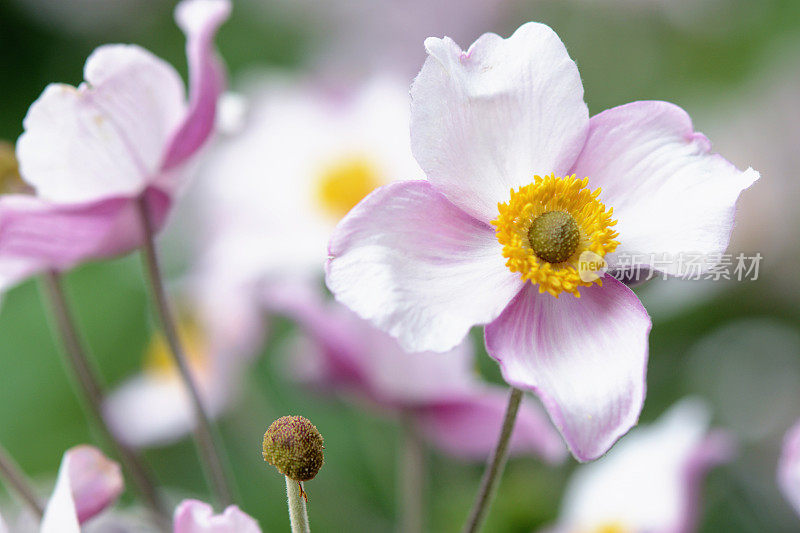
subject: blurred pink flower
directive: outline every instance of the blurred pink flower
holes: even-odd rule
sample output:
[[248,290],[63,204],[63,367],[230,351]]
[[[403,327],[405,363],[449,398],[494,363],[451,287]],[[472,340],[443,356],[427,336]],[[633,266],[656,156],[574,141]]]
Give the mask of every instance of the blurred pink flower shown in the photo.
[[411,154],[408,136],[409,117],[407,84],[391,78],[377,78],[350,91],[340,92],[296,80],[274,77],[254,82],[242,89],[248,110],[243,130],[215,146],[209,155],[196,191],[201,221],[207,221],[209,240],[198,265],[198,275],[221,291],[233,291],[256,307],[260,302],[254,296],[289,281],[317,285],[327,256],[327,243],[336,224],[347,211],[377,186],[399,180],[421,177],[422,173]]
[[41,525],[41,533],[79,533],[81,524],[100,513],[115,502],[124,489],[124,483],[119,465],[106,457],[97,448],[87,445],[81,445],[70,449],[65,453],[60,467],[55,489],[47,504]]
[[136,45],[107,45],[97,48],[87,60],[84,71],[85,82],[77,88],[62,84],[50,84],[32,105],[24,121],[25,131],[16,144],[22,178],[36,190],[36,196],[12,195],[0,197],[0,290],[43,269],[66,270],[81,262],[125,253],[139,246],[142,236],[137,207],[138,198],[146,200],[155,228],[161,228],[185,176],[182,169],[193,154],[203,145],[213,128],[216,103],[224,82],[224,75],[213,49],[214,34],[231,10],[229,0],[185,0],[176,8],[175,18],[187,37],[187,52],[190,74],[190,99],[186,103],[182,79],[170,65]]
[[[213,417],[220,416],[236,399],[237,385],[249,361],[256,355],[263,331],[259,317],[238,308],[229,294],[205,295],[205,287],[190,285],[184,304],[179,329],[187,354],[189,365],[208,413]],[[126,380],[107,396],[104,406],[105,417],[111,429],[118,438],[130,446],[139,447],[168,444],[184,437],[194,429],[196,421],[192,405],[185,386],[174,364],[163,336],[159,332],[151,340],[145,352],[142,372]]]
[[[422,435],[442,451],[456,456],[483,461],[492,450],[503,419],[508,394],[507,389],[481,381],[474,366],[474,355],[471,343],[466,341],[445,353],[406,353],[395,339],[372,326],[344,307],[334,302],[323,302],[319,296],[294,294],[278,307],[297,321],[303,333],[295,342],[291,350],[290,367],[296,378],[309,385],[354,397],[397,415],[410,414]],[[510,444],[511,454],[536,454],[552,464],[565,460],[566,450],[558,434],[532,398],[526,398],[521,406]]]
[[785,436],[782,450],[778,466],[777,476],[778,484],[784,496],[791,505],[797,514],[800,516],[800,419],[793,427],[788,430]]
[[187,499],[181,502],[176,509],[174,515],[174,524],[173,529],[174,533],[262,533],[257,521],[242,511],[235,505],[228,506],[222,514],[214,515],[213,509],[209,504],[196,500]]
[[548,531],[565,533],[580,532],[689,533],[697,528],[702,482],[709,468],[732,460],[735,448],[728,434],[718,431],[708,433],[709,414],[705,405],[697,400],[683,400],[674,406],[654,424],[632,430],[609,454],[595,463],[580,467],[573,476],[566,488],[561,514],[556,527]]
[[[743,173],[711,150],[707,137],[694,131],[685,111],[667,102],[635,102],[608,110],[589,119],[578,70],[557,35],[546,25],[529,22],[507,39],[487,33],[464,52],[453,40],[429,38],[425,43],[429,56],[412,87],[411,147],[428,179],[384,185],[365,199],[340,223],[330,243],[326,282],[338,300],[395,337],[407,351],[446,351],[459,343],[474,324],[485,324],[486,350],[500,363],[506,382],[537,393],[577,460],[595,460],[636,423],[644,400],[649,317],[633,291],[609,275],[589,280],[579,277],[578,264],[583,252],[601,256],[611,270],[626,266],[654,269],[670,275],[679,274],[681,252],[722,253],[733,228],[734,207],[739,194],[760,176],[750,168]],[[534,235],[547,241],[534,252],[533,220],[552,211],[574,224],[574,239],[559,240],[543,229]],[[669,261],[652,262],[664,253]],[[628,253],[631,264],[618,259]]]

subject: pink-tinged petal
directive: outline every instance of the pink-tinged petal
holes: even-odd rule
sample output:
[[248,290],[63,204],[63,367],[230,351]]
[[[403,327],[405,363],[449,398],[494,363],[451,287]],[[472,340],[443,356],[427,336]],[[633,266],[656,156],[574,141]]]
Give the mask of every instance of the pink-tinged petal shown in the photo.
[[213,509],[209,504],[196,500],[185,500],[175,509],[173,533],[262,533],[257,521],[242,511],[235,505],[228,506],[222,514],[214,515]]
[[338,300],[366,319],[398,339],[403,348],[412,352],[449,350],[461,341],[473,325],[486,323],[496,318],[522,285],[518,277],[505,267],[500,246],[490,225],[475,219],[454,205],[427,181],[405,181],[378,188],[352,210],[338,226],[330,242],[326,276],[327,284]]
[[64,461],[68,461],[69,479],[78,519],[82,523],[98,514],[115,502],[124,489],[124,482],[119,464],[107,458],[95,447],[87,445],[81,445],[73,448],[66,452]]
[[800,419],[786,434],[781,454],[778,465],[777,478],[778,484],[784,496],[794,509],[796,513],[800,516]]
[[[5,196],[0,199],[0,260],[29,261],[28,275],[43,269],[66,270],[84,261],[110,257],[129,252],[141,245],[141,226],[135,200],[130,198],[116,198],[82,204],[63,204],[51,203],[32,196]],[[170,198],[156,189],[147,189],[146,196],[157,229],[165,222],[171,202]]]
[[229,0],[185,0],[176,7],[175,18],[188,39],[186,47],[190,77],[190,100],[188,112],[173,135],[166,150],[162,166],[163,170],[170,170],[183,162],[202,146],[213,130],[218,99],[224,89],[225,81],[224,71],[215,53],[213,41],[219,27],[230,16],[231,4]]
[[702,498],[702,483],[708,471],[717,466],[730,462],[736,456],[736,444],[729,433],[719,430],[710,433],[693,451],[684,466],[682,500],[680,516],[676,533],[690,533],[697,530],[698,521],[700,517]]
[[705,475],[711,467],[732,460],[734,447],[729,435],[718,431],[706,434],[710,416],[705,404],[688,398],[675,405],[654,424],[637,428],[623,439],[604,457],[594,463],[582,466],[576,471],[566,489],[558,530],[571,531],[594,531],[613,523],[626,531],[670,533],[688,533],[694,530],[700,506],[700,489]]
[[316,385],[354,393],[386,408],[395,409],[413,408],[475,393],[483,389],[474,372],[474,349],[469,339],[444,353],[423,352],[409,353],[402,349],[396,339],[376,328],[340,304],[323,300],[317,293],[303,295],[294,290],[292,295],[287,295],[279,302],[273,300],[272,307],[295,319],[303,331],[313,343],[304,343],[294,348],[306,350],[293,353],[292,359],[300,362],[294,366],[299,378]]
[[568,295],[557,299],[546,293],[539,293],[535,285],[527,285],[497,319],[485,328],[487,351],[500,363],[505,381],[514,386],[534,391],[540,398],[574,456],[580,461],[593,460],[605,453],[619,437],[626,433],[637,421],[644,400],[649,331],[651,324],[648,314],[634,293],[622,283],[610,277],[605,277],[602,286],[595,285],[581,289],[581,298]]
[[119,465],[106,457],[96,447],[81,445],[72,448],[65,453],[61,463],[55,489],[47,504],[41,526],[41,533],[67,533],[80,531],[79,524],[95,516],[115,502],[123,490],[124,484]]
[[468,340],[443,353],[423,352],[409,353],[402,349],[396,339],[376,328],[340,304],[322,300],[317,293],[300,297],[295,291],[291,298],[283,298],[280,303],[273,300],[272,306],[296,320],[310,341],[295,346],[293,361],[299,360],[294,369],[300,379],[315,385],[355,393],[389,409],[414,408],[463,396],[482,389],[473,369],[474,353],[472,344]]
[[290,349],[290,369],[294,378],[306,384],[325,389],[352,389],[369,396],[371,389],[368,375],[367,358],[382,355],[383,352],[370,353],[367,340],[368,330],[375,328],[338,304],[324,302],[315,290],[309,287],[301,286],[288,291],[270,290],[266,304],[271,311],[286,315],[296,321],[302,330],[302,335]]
[[[498,388],[485,386],[474,390],[471,396],[431,405],[417,410],[417,420],[424,435],[443,451],[467,459],[485,461],[495,446],[507,405],[508,391]],[[550,463],[561,463],[566,457],[567,453],[561,437],[549,421],[540,407],[530,398],[524,398],[519,411],[510,443],[510,454],[515,455],[537,454]]]
[[52,201],[81,203],[119,196],[133,196],[142,192],[159,171],[165,145],[184,113],[184,90],[179,76],[172,67],[142,48],[132,45],[107,45],[99,48],[88,58],[85,68],[86,83],[77,88],[60,84],[50,85],[30,108],[23,124],[25,129],[16,146],[22,178],[35,187],[39,196]]
[[429,56],[411,88],[412,103],[411,136],[414,155],[430,181],[454,203],[479,220],[487,222],[497,217],[497,203],[508,201],[509,189],[533,182],[534,174],[564,174],[572,165],[582,148],[588,127],[588,111],[583,99],[583,89],[577,68],[557,35],[547,26],[537,23],[527,23],[506,40],[495,34],[484,34],[466,52],[450,39],[429,38],[424,42]]
[[[667,102],[646,101],[632,103],[610,109],[592,117],[586,144],[572,171],[580,177],[588,175],[591,187],[602,187],[601,198],[607,206],[613,208],[621,244],[608,259],[612,269],[620,254],[636,254],[635,263],[649,266],[670,274],[679,274],[682,268],[694,273],[697,269],[681,267],[680,253],[713,254],[723,253],[728,244],[734,221],[735,205],[740,193],[759,179],[759,173],[751,169],[742,172],[719,155],[711,153],[711,144],[703,134],[694,132],[690,118],[684,110]],[[670,261],[659,260],[664,253]],[[655,263],[648,258],[657,253]]]

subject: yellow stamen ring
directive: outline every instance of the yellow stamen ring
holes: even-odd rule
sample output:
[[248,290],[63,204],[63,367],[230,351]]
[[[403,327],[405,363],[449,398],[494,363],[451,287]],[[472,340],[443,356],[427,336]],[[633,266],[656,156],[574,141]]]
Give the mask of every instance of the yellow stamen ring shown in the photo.
[[539,293],[547,292],[556,297],[562,292],[568,292],[579,298],[579,287],[588,287],[593,283],[602,284],[602,279],[586,282],[581,279],[578,269],[578,261],[582,253],[589,251],[601,257],[614,251],[619,244],[615,239],[619,234],[612,228],[617,222],[611,218],[613,211],[598,200],[601,188],[592,191],[588,190],[588,177],[578,181],[575,176],[557,177],[552,174],[544,177],[536,175],[533,183],[510,191],[509,202],[498,204],[499,215],[492,223],[496,228],[497,241],[503,246],[502,253],[507,260],[505,265],[513,272],[520,273],[522,279],[539,285]]

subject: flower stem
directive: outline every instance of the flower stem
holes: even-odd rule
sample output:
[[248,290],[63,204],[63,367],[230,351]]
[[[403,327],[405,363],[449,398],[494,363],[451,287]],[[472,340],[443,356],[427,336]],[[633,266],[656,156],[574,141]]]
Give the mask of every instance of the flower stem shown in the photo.
[[146,201],[142,195],[137,202],[143,231],[143,260],[158,320],[170,348],[172,356],[190,396],[196,420],[195,439],[202,459],[202,463],[218,503],[224,507],[232,504],[232,493],[223,466],[221,454],[213,436],[211,422],[203,404],[196,384],[191,372],[183,346],[178,334],[176,322],[168,302],[154,241],[154,232]]
[[112,445],[131,479],[160,525],[169,521],[169,515],[155,488],[150,472],[136,452],[116,438],[106,423],[102,411],[104,395],[100,382],[88,358],[78,334],[76,325],[68,306],[60,276],[51,270],[43,274],[42,283],[47,302],[54,320],[64,351],[65,359],[79,385],[78,389],[82,392],[84,401],[94,419],[96,427],[100,428],[107,441]]
[[522,395],[521,390],[511,387],[508,404],[499,438],[491,457],[484,472],[479,490],[467,521],[461,533],[476,533],[480,528],[493,498],[497,485],[505,467],[508,449]]
[[303,490],[302,482],[293,480],[287,476],[285,476],[286,487],[291,529],[291,533],[310,533],[310,529],[307,511],[306,501]]
[[401,489],[401,499],[402,510],[400,520],[400,532],[405,533],[420,533],[423,529],[424,465],[425,460],[424,453],[424,447],[411,412],[404,412],[402,416],[402,446],[399,464]]
[[4,447],[0,446],[0,475],[5,480],[9,487],[13,489],[39,518],[43,517],[44,509],[31,486],[30,482]]

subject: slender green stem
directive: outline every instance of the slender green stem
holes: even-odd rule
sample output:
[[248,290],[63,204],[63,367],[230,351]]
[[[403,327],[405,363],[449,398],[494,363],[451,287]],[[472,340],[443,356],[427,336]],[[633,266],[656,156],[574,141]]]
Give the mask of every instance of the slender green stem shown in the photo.
[[143,260],[157,317],[168,344],[175,363],[190,396],[196,420],[195,438],[206,474],[219,504],[225,506],[232,504],[232,494],[224,469],[221,454],[213,435],[210,419],[203,404],[199,391],[191,372],[183,346],[178,333],[176,322],[169,304],[155,247],[154,230],[146,202],[143,196],[137,201],[143,232]]
[[103,389],[84,348],[78,333],[76,324],[70,312],[63,286],[59,274],[49,271],[42,275],[42,286],[62,344],[66,362],[73,373],[86,406],[94,419],[95,426],[101,430],[106,440],[111,444],[135,487],[140,493],[156,519],[162,526],[169,521],[169,515],[155,488],[151,473],[136,452],[116,438],[105,422],[102,409],[104,397]]
[[400,532],[405,533],[420,533],[423,529],[423,524],[424,508],[423,510],[425,459],[424,446],[418,430],[412,412],[404,412],[401,419],[402,431],[402,447],[399,460],[401,491],[401,501]]
[[512,387],[510,391],[509,400],[499,438],[495,448],[484,472],[478,493],[474,501],[473,506],[462,533],[474,533],[479,531],[492,500],[498,483],[504,470],[507,459],[508,446],[513,430],[523,391]]
[[291,529],[291,533],[310,533],[310,529],[305,496],[303,489],[302,482],[293,480],[287,476],[285,476],[287,495],[287,500],[289,512]]
[[25,475],[4,447],[0,446],[0,475],[10,488],[14,490],[40,519],[44,513],[44,509],[29,481]]

